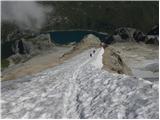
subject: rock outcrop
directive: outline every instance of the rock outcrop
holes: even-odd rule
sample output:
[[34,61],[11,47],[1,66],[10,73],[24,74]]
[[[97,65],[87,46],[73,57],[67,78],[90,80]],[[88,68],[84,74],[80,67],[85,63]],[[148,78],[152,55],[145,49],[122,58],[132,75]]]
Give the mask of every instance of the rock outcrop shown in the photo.
[[98,47],[99,46],[101,42],[98,37],[95,36],[91,34],[90,34],[86,36],[80,41],[81,42],[77,44],[76,48],[83,49],[93,47]]
[[133,35],[134,40],[137,42],[144,42],[145,41],[145,37],[146,37],[144,33],[142,31],[136,30]]
[[54,43],[51,42],[49,34],[41,34],[33,38],[29,39],[26,40],[31,43],[32,43],[33,49],[31,52],[32,53],[34,53],[35,50],[41,51],[42,50],[47,50],[54,46]]
[[122,42],[129,41],[133,41],[133,35],[136,30],[137,29],[131,28],[121,27],[123,28],[119,28],[114,31],[114,33],[113,37],[114,41]]
[[44,51],[48,50],[54,46],[54,44],[52,43],[48,34],[41,34],[31,38],[24,37],[27,39],[21,38],[23,39],[17,40],[15,41],[13,45],[12,43],[11,49],[12,47],[12,52],[15,53],[8,58],[8,59],[11,63],[15,63],[16,64],[20,62],[26,61],[27,60],[33,56],[34,56],[42,52],[43,51]]
[[121,74],[131,75],[132,74],[131,70],[125,63],[121,57],[119,53],[120,52],[111,47],[106,47],[103,55],[103,59],[104,69],[109,71],[114,72]]
[[119,28],[115,30],[114,35],[112,35],[112,37],[110,38],[112,38],[114,42],[126,42],[130,41],[135,42],[143,42],[147,44],[153,44],[158,45],[159,43],[159,37],[158,35],[159,31],[158,27],[151,28],[153,29],[147,34],[146,34],[141,31],[137,29],[132,28],[128,28],[122,27],[123,28]]

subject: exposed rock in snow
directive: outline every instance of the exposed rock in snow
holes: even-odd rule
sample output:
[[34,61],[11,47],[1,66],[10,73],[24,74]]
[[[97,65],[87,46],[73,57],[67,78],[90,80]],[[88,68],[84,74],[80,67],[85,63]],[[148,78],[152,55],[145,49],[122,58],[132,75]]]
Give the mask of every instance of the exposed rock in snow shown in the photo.
[[108,47],[106,47],[104,52],[103,57],[104,69],[107,70],[121,74],[131,75],[132,74],[131,69],[127,66],[123,60],[121,54],[120,56],[119,51],[114,48],[110,46]]
[[91,34],[90,34],[86,36],[81,40],[81,42],[75,47],[78,48],[83,48],[94,47],[99,46],[101,42],[99,38]]
[[132,75],[137,77],[140,78],[144,78],[145,80],[149,80],[153,82],[158,82],[159,80],[159,53],[158,46],[153,45],[149,45],[142,43],[138,43],[138,44],[134,42],[126,42],[124,43],[116,43],[110,46],[111,47],[112,47],[116,50],[120,51],[120,55],[123,59],[124,63],[128,65],[132,72]]
[[136,78],[118,74],[109,73],[106,71],[99,69],[102,67],[96,67],[98,66],[96,61],[102,61],[102,57],[98,57],[103,54],[102,48],[98,48],[91,58],[89,54],[93,52],[93,49],[89,49],[67,61],[63,64],[50,69],[44,71],[33,76],[29,76],[21,79],[9,81],[2,81],[2,98],[1,102],[2,106],[2,118],[115,118],[159,118],[158,105],[158,86],[151,82]]

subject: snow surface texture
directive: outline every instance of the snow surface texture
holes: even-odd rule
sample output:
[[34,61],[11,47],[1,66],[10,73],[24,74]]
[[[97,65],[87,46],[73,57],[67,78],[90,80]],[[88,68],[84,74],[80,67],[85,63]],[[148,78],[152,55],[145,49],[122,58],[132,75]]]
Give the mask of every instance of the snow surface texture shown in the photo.
[[[102,55],[104,51],[102,47],[96,50],[95,48],[96,52],[93,54],[93,49],[89,49],[67,61],[63,64],[39,73],[34,76],[30,76],[26,77],[16,80],[6,81],[2,82],[2,98],[1,102],[2,108],[2,118],[115,118],[159,118],[158,103],[158,85],[156,85],[151,82],[141,79],[124,75],[110,73],[101,69],[102,65]],[[91,52],[94,56],[90,57]]]

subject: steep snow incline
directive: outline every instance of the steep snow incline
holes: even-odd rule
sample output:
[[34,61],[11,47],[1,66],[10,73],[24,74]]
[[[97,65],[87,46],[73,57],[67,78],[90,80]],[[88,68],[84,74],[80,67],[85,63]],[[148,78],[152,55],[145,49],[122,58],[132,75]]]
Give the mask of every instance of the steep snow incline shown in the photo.
[[[89,49],[82,53],[67,61],[63,64],[55,67],[51,69],[46,70],[34,76],[29,76],[18,80],[6,81],[2,82],[2,98],[1,102],[2,106],[2,118],[158,118],[158,85],[154,85],[153,83],[140,79],[135,78],[123,75],[113,74],[107,72],[102,70],[101,69],[103,65],[102,63],[103,47],[98,49]],[[92,53],[93,57],[90,57],[90,53]],[[97,51],[93,54],[93,50]]]

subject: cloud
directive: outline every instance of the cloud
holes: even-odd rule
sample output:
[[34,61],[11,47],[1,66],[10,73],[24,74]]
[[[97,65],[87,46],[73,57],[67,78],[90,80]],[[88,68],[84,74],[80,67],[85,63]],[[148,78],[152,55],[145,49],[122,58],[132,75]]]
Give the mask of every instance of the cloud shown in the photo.
[[49,7],[45,7],[38,3],[34,1],[3,1],[1,5],[2,9],[2,21],[8,21],[16,24],[21,28],[19,29],[24,29],[37,30],[41,28],[45,22],[46,14],[51,11],[51,8]]

